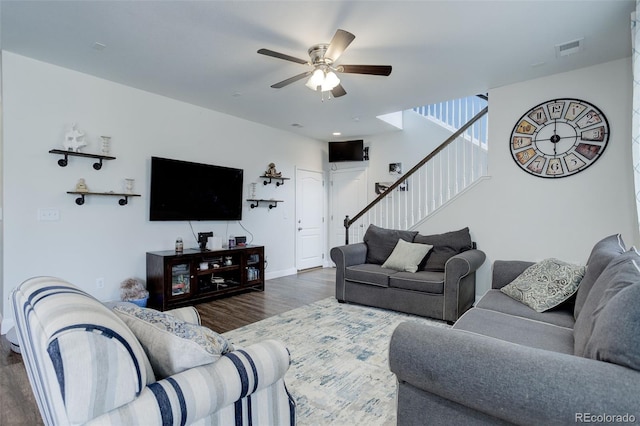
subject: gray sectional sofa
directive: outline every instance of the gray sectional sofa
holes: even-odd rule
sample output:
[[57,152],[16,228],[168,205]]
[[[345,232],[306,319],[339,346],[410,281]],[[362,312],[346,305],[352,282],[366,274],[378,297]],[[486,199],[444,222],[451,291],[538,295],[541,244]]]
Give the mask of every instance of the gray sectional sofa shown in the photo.
[[[485,260],[485,254],[476,248],[471,239],[468,228],[446,233],[424,236],[415,231],[405,231],[386,229],[370,225],[365,234],[362,242],[333,248],[330,253],[336,265],[336,299],[341,302],[350,302],[424,316],[452,322],[472,306],[475,299],[475,273]],[[388,265],[394,254],[398,254],[403,266]],[[401,241],[413,244],[404,244],[406,252],[398,253],[396,247]],[[426,255],[419,250],[431,246]],[[409,261],[414,254],[416,260]]]
[[587,423],[638,423],[640,418],[640,254],[634,249],[626,251],[620,235],[612,235],[597,243],[591,252],[584,275],[574,298],[546,312],[538,312],[500,291],[534,263],[519,261],[496,261],[493,265],[492,289],[449,329],[422,326],[409,322],[400,324],[394,332],[390,344],[390,367],[398,379],[398,425],[505,424],[545,425]]

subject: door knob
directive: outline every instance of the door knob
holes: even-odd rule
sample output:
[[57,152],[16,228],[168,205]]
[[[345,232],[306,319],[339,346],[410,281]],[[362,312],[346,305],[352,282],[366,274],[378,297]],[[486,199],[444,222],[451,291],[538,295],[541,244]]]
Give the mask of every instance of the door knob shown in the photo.
[[303,228],[302,227],[298,227],[298,231],[301,231]]

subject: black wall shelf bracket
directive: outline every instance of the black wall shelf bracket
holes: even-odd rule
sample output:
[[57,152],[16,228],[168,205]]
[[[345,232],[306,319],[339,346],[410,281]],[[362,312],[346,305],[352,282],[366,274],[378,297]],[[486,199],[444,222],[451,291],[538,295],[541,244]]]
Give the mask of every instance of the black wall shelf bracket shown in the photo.
[[283,200],[263,199],[247,199],[251,204],[250,203],[250,208],[252,209],[259,206],[261,202],[264,203],[268,203],[269,210],[274,208],[277,207],[277,204],[283,202]]
[[85,202],[85,196],[90,195],[109,196],[113,196],[120,197],[122,198],[118,201],[119,205],[123,206],[128,204],[128,197],[137,197],[141,194],[116,193],[112,192],[87,192],[71,191],[67,191],[68,194],[74,194],[79,196],[75,201],[77,205],[83,205]]
[[264,176],[260,176],[263,180],[264,178],[263,185],[266,185],[273,183],[272,180],[276,180],[275,184],[278,186],[284,185],[284,181],[289,179],[291,178],[281,177],[272,176],[262,175]]
[[103,164],[103,160],[114,160],[115,157],[96,154],[83,153],[79,152],[72,151],[68,151],[57,149],[53,149],[48,152],[54,154],[62,155],[65,157],[58,160],[58,165],[61,167],[66,167],[68,163],[68,156],[74,156],[87,158],[91,158],[99,160],[92,165],[95,170],[100,170]]

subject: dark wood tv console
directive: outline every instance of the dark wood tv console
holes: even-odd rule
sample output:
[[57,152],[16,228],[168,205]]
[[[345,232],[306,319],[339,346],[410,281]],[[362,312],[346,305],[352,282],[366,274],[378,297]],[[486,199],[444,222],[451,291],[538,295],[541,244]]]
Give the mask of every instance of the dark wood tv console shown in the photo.
[[213,250],[186,249],[180,254],[172,250],[151,252],[146,252],[147,288],[150,293],[148,303],[149,307],[160,310],[164,310],[201,303],[215,298],[252,289],[264,291],[264,246],[243,246],[232,248]]

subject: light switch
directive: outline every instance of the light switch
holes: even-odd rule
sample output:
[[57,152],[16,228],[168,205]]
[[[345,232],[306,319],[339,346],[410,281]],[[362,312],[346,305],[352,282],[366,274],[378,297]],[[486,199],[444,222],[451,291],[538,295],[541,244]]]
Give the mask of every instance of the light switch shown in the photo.
[[59,211],[58,209],[50,208],[42,208],[38,209],[38,221],[58,221],[59,219]]

